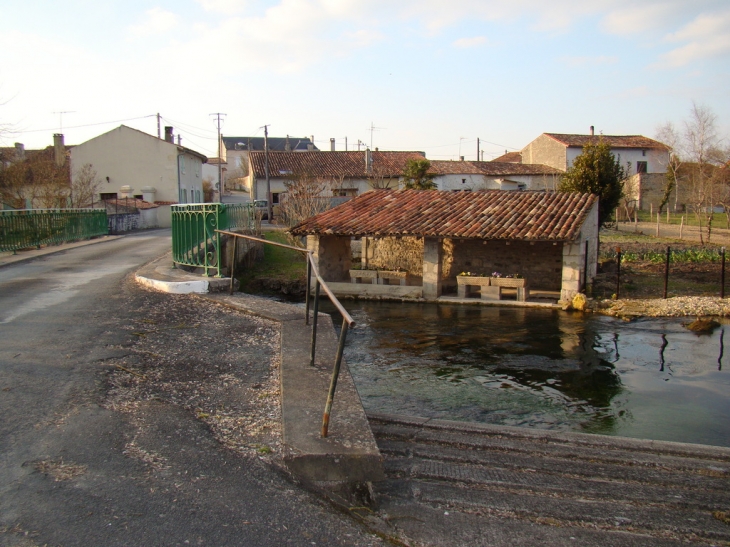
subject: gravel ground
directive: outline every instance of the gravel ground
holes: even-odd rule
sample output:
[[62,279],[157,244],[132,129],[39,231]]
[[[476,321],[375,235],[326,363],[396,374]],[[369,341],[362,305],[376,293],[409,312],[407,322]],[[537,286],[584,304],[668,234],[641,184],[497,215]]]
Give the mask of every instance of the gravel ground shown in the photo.
[[[135,336],[136,342],[128,348],[129,353],[111,363],[113,372],[108,377],[109,388],[106,408],[131,414],[139,428],[143,428],[142,418],[136,415],[140,405],[153,400],[175,405],[191,413],[206,424],[217,440],[226,447],[239,453],[272,461],[280,455],[281,429],[279,394],[279,329],[276,323],[240,313],[198,297],[189,295],[167,295],[146,291],[142,296],[137,320],[123,327]],[[155,455],[142,453],[132,440],[126,447],[127,454],[154,466],[165,466]]]
[[730,316],[730,300],[711,297],[697,297],[684,296],[665,299],[610,300],[605,300],[594,302],[593,311],[607,315],[619,317],[637,317],[641,316],[654,317],[678,317],[691,316],[695,317],[724,316]]

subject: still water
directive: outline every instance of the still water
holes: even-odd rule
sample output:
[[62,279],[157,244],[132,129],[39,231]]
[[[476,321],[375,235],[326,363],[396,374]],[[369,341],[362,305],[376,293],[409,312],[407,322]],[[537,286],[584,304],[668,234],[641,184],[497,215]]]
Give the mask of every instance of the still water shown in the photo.
[[352,302],[345,304],[358,325],[348,334],[346,359],[364,405],[367,411],[423,416],[515,426],[730,446],[730,351],[724,352],[726,322],[711,335],[696,335],[681,326],[688,319],[647,319],[628,322],[606,317],[537,309],[363,302]]

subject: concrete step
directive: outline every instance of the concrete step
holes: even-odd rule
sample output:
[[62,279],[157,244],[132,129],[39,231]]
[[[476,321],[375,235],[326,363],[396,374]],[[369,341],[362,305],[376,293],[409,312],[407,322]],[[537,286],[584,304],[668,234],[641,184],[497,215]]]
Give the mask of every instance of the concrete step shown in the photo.
[[[471,531],[497,524],[503,530],[513,528],[518,537],[529,528],[545,541],[504,543],[515,545],[677,545],[690,543],[730,545],[730,527],[725,519],[730,510],[730,450],[723,448],[542,431],[391,416],[370,416],[370,423],[385,463],[386,480],[376,485],[381,511],[395,518],[395,527],[428,545],[442,545],[433,537],[420,537],[413,523],[430,513],[438,520],[454,522],[458,516]],[[428,521],[429,531],[439,527]]]

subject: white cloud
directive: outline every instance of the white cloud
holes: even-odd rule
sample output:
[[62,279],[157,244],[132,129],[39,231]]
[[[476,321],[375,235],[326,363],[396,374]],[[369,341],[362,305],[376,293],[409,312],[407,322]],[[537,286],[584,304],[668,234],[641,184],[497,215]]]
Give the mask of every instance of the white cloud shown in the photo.
[[248,0],[197,0],[198,4],[206,11],[230,15],[240,13],[244,11],[248,5]]
[[477,37],[466,38],[462,38],[455,41],[452,45],[458,48],[471,48],[479,46],[484,44],[488,41],[485,36],[475,36]]
[[602,28],[608,33],[621,35],[638,34],[667,24],[668,20],[677,10],[677,5],[667,1],[659,3],[646,3],[617,8],[607,13],[601,21]]
[[614,56],[566,56],[559,59],[565,64],[573,68],[579,67],[594,66],[614,64],[618,63],[618,58]]
[[711,13],[703,13],[699,15],[692,21],[674,33],[667,35],[665,39],[669,42],[684,42],[684,44],[662,55],[659,66],[675,67],[684,66],[693,62],[730,53],[730,9],[723,12]]
[[145,12],[144,20],[137,24],[132,26],[128,29],[131,34],[138,37],[152,36],[166,33],[176,27],[179,23],[179,16],[171,12],[155,7]]

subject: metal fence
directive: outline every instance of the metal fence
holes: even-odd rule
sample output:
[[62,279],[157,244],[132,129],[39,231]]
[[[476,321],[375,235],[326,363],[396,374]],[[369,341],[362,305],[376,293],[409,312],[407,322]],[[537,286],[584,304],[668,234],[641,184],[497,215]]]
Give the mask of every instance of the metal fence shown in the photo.
[[235,204],[205,203],[199,204],[171,205],[173,261],[178,264],[201,268],[205,276],[221,277],[221,234],[215,230],[243,229],[254,230],[256,219],[254,208],[248,204]]
[[[286,248],[306,254],[307,258],[306,297],[305,322],[309,326],[310,314],[310,306],[312,282],[314,279],[314,304],[309,366],[314,366],[316,349],[319,300],[322,289],[343,318],[328,394],[322,421],[321,436],[327,438],[331,411],[337,386],[348,329],[355,326],[355,322],[336,297],[318,271],[312,251],[242,234],[224,232],[226,236],[241,238],[265,244]],[[233,246],[233,251],[230,291],[232,295],[234,284],[235,250],[237,246]]]
[[56,209],[50,210],[30,209],[28,210],[12,210],[0,211],[0,252],[15,251],[26,248],[57,244],[71,241],[91,238],[108,234],[107,217],[106,211],[102,209]]

